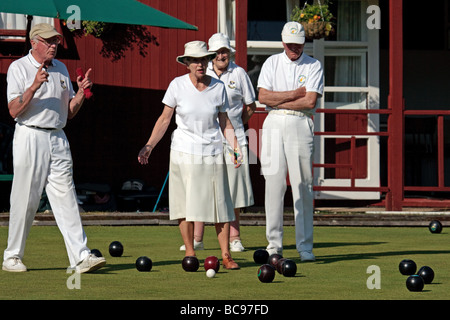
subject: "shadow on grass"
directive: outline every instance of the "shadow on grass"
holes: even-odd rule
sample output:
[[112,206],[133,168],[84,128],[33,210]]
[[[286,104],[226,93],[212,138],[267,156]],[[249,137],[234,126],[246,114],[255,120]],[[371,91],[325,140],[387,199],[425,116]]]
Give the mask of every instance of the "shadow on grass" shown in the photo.
[[[314,243],[314,249],[323,248],[343,247],[346,246],[360,246],[379,245],[387,243],[385,242],[321,242],[317,243]],[[283,246],[283,250],[295,250],[296,246],[294,244],[290,245],[287,245]],[[265,249],[265,247],[249,247],[245,250],[252,251],[259,249]]]
[[316,257],[316,263],[322,263],[324,264],[337,262],[344,261],[358,260],[377,259],[382,257],[393,256],[406,256],[419,255],[442,254],[449,254],[450,250],[411,250],[407,251],[386,251],[384,252],[362,253],[331,255]]

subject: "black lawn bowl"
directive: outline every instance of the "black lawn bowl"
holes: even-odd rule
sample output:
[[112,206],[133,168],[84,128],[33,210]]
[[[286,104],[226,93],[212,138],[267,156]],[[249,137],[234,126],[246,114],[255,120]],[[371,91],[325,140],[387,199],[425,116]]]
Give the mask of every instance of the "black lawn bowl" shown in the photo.
[[91,249],[91,254],[92,254],[97,257],[103,257],[102,252],[101,254],[100,250],[96,249]]
[[263,264],[267,263],[269,257],[269,253],[264,249],[256,249],[253,255],[254,262],[258,264]]
[[277,264],[276,269],[279,274],[283,274],[283,265],[284,261],[288,260],[286,258],[282,258],[278,260]]
[[146,256],[142,256],[138,258],[135,263],[136,269],[141,272],[150,272],[152,268],[152,260]]
[[287,259],[283,262],[282,267],[282,274],[286,277],[293,277],[296,275],[297,271],[297,267],[296,263],[293,260]]
[[273,254],[269,256],[267,263],[270,264],[276,271],[277,267],[278,261],[283,258],[282,255],[278,254]]
[[267,264],[263,264],[258,270],[258,271],[257,275],[259,280],[264,283],[268,283],[272,282],[275,276],[275,270],[271,265]]
[[423,290],[424,286],[424,281],[421,276],[417,275],[412,275],[408,277],[406,281],[406,285],[408,290],[414,292],[419,292]]
[[443,228],[441,222],[437,220],[432,220],[429,225],[429,229],[431,233],[441,233]]
[[431,267],[427,266],[424,266],[420,268],[417,274],[423,278],[425,284],[429,284],[432,283],[433,280],[435,275],[433,270]]
[[183,260],[182,261],[182,267],[185,271],[190,272],[195,272],[198,270],[199,266],[199,262],[196,256],[185,256]]
[[405,259],[401,261],[399,265],[399,270],[402,275],[412,275],[416,273],[417,267],[416,263],[412,260],[408,259]]
[[113,241],[109,246],[109,252],[111,256],[116,257],[121,257],[123,253],[124,249],[122,244],[118,241]]

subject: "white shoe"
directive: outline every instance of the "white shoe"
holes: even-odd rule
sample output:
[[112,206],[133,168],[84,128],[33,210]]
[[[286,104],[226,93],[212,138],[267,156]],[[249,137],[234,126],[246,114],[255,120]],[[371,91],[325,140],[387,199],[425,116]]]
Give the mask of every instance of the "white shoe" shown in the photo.
[[300,255],[301,261],[306,262],[308,262],[315,261],[315,257],[313,253],[310,251],[303,251],[299,253],[301,254]]
[[4,261],[3,262],[2,266],[2,270],[12,272],[26,272],[27,270],[26,266],[23,264],[20,258],[14,257],[15,258],[10,258]]
[[282,255],[282,250],[283,252],[282,248],[266,248],[266,250],[269,254],[269,256],[273,254],[277,254]]
[[85,273],[89,272],[94,271],[102,267],[106,264],[106,261],[104,257],[98,257],[92,254],[89,254],[88,256],[77,265],[75,269],[77,273]]
[[[194,250],[204,250],[204,245],[202,241],[198,242],[194,240]],[[186,249],[184,243],[181,247],[180,245],[180,251],[185,251]]]
[[245,251],[245,248],[243,246],[241,242],[241,240],[235,240],[231,242],[230,243],[230,251],[233,252],[241,252]]

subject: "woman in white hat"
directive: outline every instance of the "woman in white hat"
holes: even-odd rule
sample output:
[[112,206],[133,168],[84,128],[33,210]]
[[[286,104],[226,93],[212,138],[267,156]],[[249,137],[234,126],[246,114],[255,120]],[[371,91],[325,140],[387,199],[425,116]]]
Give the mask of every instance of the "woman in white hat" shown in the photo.
[[[235,51],[230,45],[229,37],[221,33],[215,33],[208,41],[209,52],[217,52],[217,56],[208,64],[207,74],[224,82],[226,87],[230,108],[228,115],[232,124],[235,129],[235,133],[243,155],[243,161],[237,171],[232,165],[228,164],[227,169],[231,195],[233,200],[236,219],[230,224],[230,251],[235,252],[245,251],[240,238],[239,216],[241,208],[245,208],[254,205],[254,200],[249,168],[248,153],[248,145],[244,126],[253,114],[256,109],[255,98],[255,93],[250,79],[245,70],[234,63],[231,59]],[[233,147],[223,138],[225,154]]]
[[[241,208],[252,206],[254,203],[253,192],[251,183],[248,156],[248,146],[244,126],[248,121],[256,109],[254,90],[250,79],[244,69],[235,64],[231,59],[235,51],[230,45],[229,37],[222,33],[216,33],[210,37],[208,43],[209,51],[218,54],[209,63],[206,73],[212,77],[220,80],[225,83],[230,108],[228,114],[234,128],[238,142],[242,151],[243,161],[238,169],[234,168],[234,164],[228,163],[227,168],[228,180],[236,218],[230,225],[230,250],[233,252],[240,252],[244,251],[240,236],[239,216]],[[196,221],[194,231],[194,244],[197,249],[203,249],[203,239],[204,223]],[[225,156],[226,155],[233,152],[233,147],[223,138]],[[184,250],[183,246],[179,249]]]
[[178,220],[180,230],[186,250],[185,256],[195,256],[194,246],[194,221],[214,223],[222,253],[223,266],[227,269],[239,269],[238,265],[231,257],[229,250],[230,221],[235,220],[233,206],[228,185],[226,167],[223,159],[222,132],[230,143],[235,147],[237,155],[236,167],[240,167],[241,152],[235,136],[233,127],[227,115],[229,106],[224,83],[211,77],[206,74],[207,63],[217,55],[207,51],[206,43],[201,41],[193,41],[186,44],[184,55],[177,57],[177,62],[187,66],[189,73],[174,79],[170,84],[162,101],[165,106],[161,115],[155,125],[148,141],[138,154],[138,161],[142,164],[147,164],[150,154],[165,133],[171,121],[172,115],[175,113],[177,127],[172,136],[170,157],[169,198],[170,220]]

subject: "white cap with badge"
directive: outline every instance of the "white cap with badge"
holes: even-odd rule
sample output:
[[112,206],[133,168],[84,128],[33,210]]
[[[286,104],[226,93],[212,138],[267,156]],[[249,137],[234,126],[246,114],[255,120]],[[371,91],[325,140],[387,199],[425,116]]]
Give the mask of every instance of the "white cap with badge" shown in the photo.
[[305,42],[305,32],[303,27],[300,23],[291,21],[292,22],[287,22],[284,26],[281,34],[282,38],[283,43],[289,43],[304,44]]

